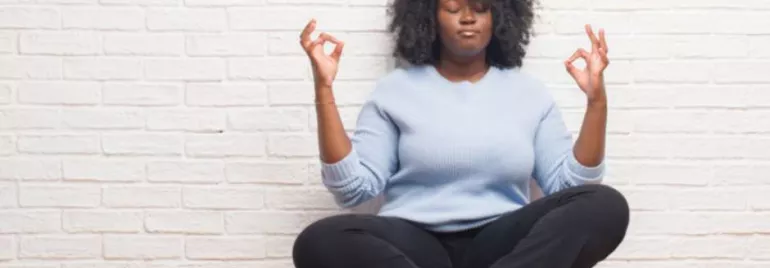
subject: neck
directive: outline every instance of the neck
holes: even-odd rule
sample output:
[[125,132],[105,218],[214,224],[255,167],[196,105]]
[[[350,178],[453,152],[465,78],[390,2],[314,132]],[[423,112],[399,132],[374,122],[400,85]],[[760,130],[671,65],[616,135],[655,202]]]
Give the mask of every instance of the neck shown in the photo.
[[447,55],[442,53],[440,61],[435,65],[438,72],[447,79],[454,82],[465,81],[476,82],[483,78],[489,67],[486,61],[484,53],[479,53],[472,56],[463,57]]

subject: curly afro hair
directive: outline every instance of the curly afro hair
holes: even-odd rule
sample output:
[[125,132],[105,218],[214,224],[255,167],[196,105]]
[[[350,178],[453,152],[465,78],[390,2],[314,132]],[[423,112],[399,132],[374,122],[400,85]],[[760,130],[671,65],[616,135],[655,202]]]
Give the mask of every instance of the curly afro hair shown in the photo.
[[[437,16],[438,0],[394,0],[388,10],[391,20],[387,30],[394,34],[395,44],[393,54],[397,59],[404,60],[410,64],[415,65],[435,64],[439,58],[440,40],[438,36],[438,21]],[[487,1],[491,8],[493,20],[493,34],[486,52],[486,59],[490,65],[501,68],[511,68],[520,67],[526,52],[526,47],[529,43],[532,35],[531,29],[535,15],[533,10],[537,0],[480,0]]]

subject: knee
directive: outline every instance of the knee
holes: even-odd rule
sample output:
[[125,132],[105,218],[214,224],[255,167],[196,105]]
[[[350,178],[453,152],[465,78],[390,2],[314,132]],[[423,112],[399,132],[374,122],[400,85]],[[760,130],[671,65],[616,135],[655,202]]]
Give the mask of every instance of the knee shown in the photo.
[[321,251],[332,242],[340,237],[341,232],[345,229],[350,227],[352,222],[357,215],[349,214],[341,214],[328,217],[315,221],[304,228],[296,238],[293,245],[293,256],[296,261],[313,259],[317,256],[324,254]]
[[586,197],[590,203],[591,213],[592,214],[602,221],[602,225],[623,231],[624,233],[628,226],[630,215],[630,208],[627,200],[621,192],[614,188],[607,185],[597,184],[595,185],[585,185],[586,192],[589,193]]

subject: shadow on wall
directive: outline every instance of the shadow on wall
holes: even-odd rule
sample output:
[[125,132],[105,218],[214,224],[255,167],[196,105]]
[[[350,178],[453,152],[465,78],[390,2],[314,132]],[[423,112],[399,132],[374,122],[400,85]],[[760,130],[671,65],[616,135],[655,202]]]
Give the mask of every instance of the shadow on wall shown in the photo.
[[[384,201],[384,197],[381,195],[376,198],[368,202],[362,204],[350,210],[354,213],[367,214],[373,214],[377,212],[381,206],[383,201]],[[531,200],[537,200],[543,196],[542,190],[540,188],[534,180],[530,180],[530,189],[532,197]]]

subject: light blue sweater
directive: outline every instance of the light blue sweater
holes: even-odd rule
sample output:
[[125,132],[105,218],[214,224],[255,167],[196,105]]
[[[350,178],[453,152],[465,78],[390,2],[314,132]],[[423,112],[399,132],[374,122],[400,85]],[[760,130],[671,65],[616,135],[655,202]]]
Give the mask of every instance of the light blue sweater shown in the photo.
[[353,151],[337,163],[322,163],[323,182],[343,209],[356,206],[383,193],[386,201],[377,215],[399,217],[416,222],[433,231],[446,232],[472,228],[489,222],[528,203],[530,198],[529,181],[533,177],[547,195],[568,187],[589,183],[600,183],[604,172],[604,163],[594,167],[582,166],[574,156],[572,135],[568,130],[553,99],[541,82],[515,69],[492,68],[478,83],[454,82],[444,79],[433,66],[420,66],[395,70],[381,78],[360,112],[352,139]]

